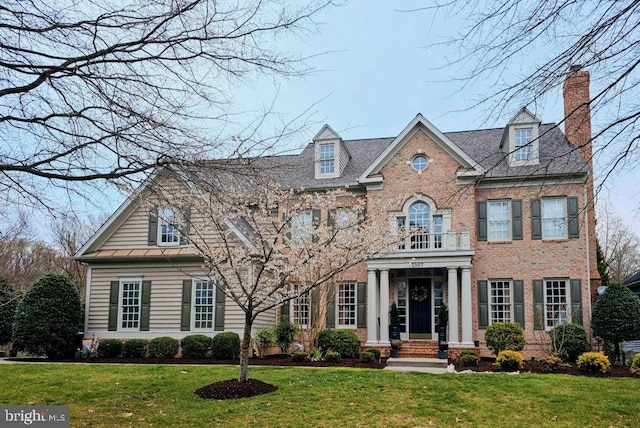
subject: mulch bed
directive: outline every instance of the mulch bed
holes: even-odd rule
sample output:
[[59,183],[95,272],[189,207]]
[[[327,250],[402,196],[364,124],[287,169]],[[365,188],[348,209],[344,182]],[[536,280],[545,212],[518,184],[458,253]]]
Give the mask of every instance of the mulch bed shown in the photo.
[[249,379],[245,382],[240,382],[235,379],[230,380],[220,381],[206,386],[195,391],[198,396],[205,399],[214,399],[219,400],[245,398],[268,393],[278,390],[276,386],[254,379]]
[[[628,367],[614,366],[612,365],[606,373],[586,373],[579,370],[574,362],[560,367],[551,374],[563,374],[581,376],[608,378],[630,377],[634,377],[634,376]],[[456,371],[462,371],[469,370],[477,372],[500,372],[500,369],[494,365],[495,361],[496,360],[483,358],[477,367],[462,367],[456,364]],[[528,361],[524,363],[524,368],[522,372],[527,372],[543,374],[550,374],[550,372],[545,372],[542,368],[540,361]]]

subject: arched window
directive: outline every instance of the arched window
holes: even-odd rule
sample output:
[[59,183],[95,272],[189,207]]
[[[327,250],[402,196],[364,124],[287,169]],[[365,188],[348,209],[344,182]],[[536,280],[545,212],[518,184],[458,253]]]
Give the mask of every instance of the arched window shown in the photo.
[[[442,215],[432,213],[432,209],[429,203],[419,200],[412,203],[405,212],[406,214],[397,217],[397,227],[403,227],[407,226],[414,231],[409,243],[409,248],[421,250],[442,248]],[[405,244],[401,244],[399,249],[407,249]],[[405,220],[408,219],[408,224]]]

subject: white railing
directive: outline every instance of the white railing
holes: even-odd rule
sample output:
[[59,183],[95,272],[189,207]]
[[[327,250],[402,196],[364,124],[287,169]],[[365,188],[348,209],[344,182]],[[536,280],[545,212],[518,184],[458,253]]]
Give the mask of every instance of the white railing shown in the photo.
[[470,231],[464,231],[458,232],[452,230],[442,233],[422,233],[416,234],[408,238],[398,246],[398,251],[447,251],[470,250],[471,235]]

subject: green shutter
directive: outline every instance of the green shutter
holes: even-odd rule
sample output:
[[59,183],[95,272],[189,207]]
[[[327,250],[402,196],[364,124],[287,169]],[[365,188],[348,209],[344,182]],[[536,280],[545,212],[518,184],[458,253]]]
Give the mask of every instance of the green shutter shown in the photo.
[[332,209],[328,211],[327,224],[330,227],[334,227],[335,225],[336,215],[337,211],[336,209]]
[[523,240],[522,210],[522,200],[511,200],[512,218],[512,240]]
[[289,317],[290,313],[290,300],[287,300],[280,308],[280,312],[281,320],[283,316],[285,316]]
[[357,326],[359,328],[365,328],[366,326],[366,283],[357,283]]
[[327,328],[336,328],[336,318],[335,297],[336,289],[330,286],[329,295],[329,299],[327,310],[327,317],[326,324]]
[[[287,212],[283,212],[282,228],[284,232],[284,240],[286,241],[290,241],[291,239],[291,218],[292,217],[288,216]],[[288,311],[287,314],[288,316]]]
[[151,281],[142,281],[141,304],[140,327],[140,331],[149,331],[150,317],[150,303],[151,285]]
[[485,280],[481,280],[477,282],[478,286],[479,322],[479,329],[486,329],[489,324],[489,316],[488,293],[488,282]]
[[183,219],[183,223],[180,229],[180,245],[184,245],[188,243],[187,239],[189,234],[190,225],[191,207],[187,206],[182,209]]
[[534,309],[534,330],[544,330],[544,301],[543,280],[533,280]]
[[542,239],[542,232],[541,209],[541,204],[539,199],[531,199],[531,235],[532,239]]
[[477,202],[477,226],[478,238],[477,236],[478,241],[487,241],[487,202],[483,201],[479,201],[481,202]]
[[108,311],[108,331],[117,331],[118,323],[118,312],[119,290],[119,281],[111,281],[110,284],[109,313]]
[[578,197],[567,197],[568,219],[568,238],[579,238],[579,214]]
[[216,294],[215,299],[216,303],[215,308],[215,316],[214,331],[224,331],[225,311],[225,303],[226,297],[223,291],[220,287],[216,286]]
[[571,279],[570,282],[571,304],[571,322],[582,325],[583,324],[582,303],[582,296],[581,279]]
[[148,234],[148,245],[151,246],[157,245],[158,221],[158,206],[152,206],[149,211]]
[[[321,217],[321,211],[316,209],[312,210],[312,223],[314,227],[315,228],[316,228],[320,225]],[[316,234],[314,233],[312,237],[312,242],[318,242],[318,238]]]
[[524,280],[513,280],[514,304],[514,321],[520,324],[524,330],[525,324],[524,299]]
[[311,300],[310,304],[309,321],[312,326],[315,325],[315,317],[317,310],[318,296],[318,292],[317,288],[310,291],[310,300]]
[[181,323],[181,331],[189,331],[191,326],[192,289],[193,281],[190,279],[184,279],[182,286],[182,300]]

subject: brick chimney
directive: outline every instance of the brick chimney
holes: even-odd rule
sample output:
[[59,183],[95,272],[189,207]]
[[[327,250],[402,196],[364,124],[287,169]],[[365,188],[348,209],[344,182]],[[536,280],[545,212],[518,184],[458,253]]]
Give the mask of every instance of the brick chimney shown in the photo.
[[586,232],[587,238],[592,296],[592,301],[595,302],[596,290],[601,283],[597,268],[596,247],[596,230],[593,167],[593,162],[590,105],[590,93],[589,89],[590,81],[590,76],[588,71],[582,69],[581,65],[575,65],[570,67],[563,86],[565,129],[565,134],[567,138],[576,148],[589,167],[588,177],[585,184],[587,199],[585,209],[586,227],[580,227]]

